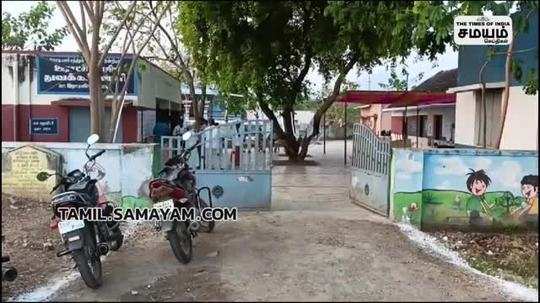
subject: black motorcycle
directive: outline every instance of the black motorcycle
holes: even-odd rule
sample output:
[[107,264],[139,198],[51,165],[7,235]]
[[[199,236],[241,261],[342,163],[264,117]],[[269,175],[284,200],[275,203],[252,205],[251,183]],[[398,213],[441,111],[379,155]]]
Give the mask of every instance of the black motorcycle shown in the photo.
[[[99,140],[99,135],[93,134],[87,140],[87,147],[85,153],[88,160],[84,166],[84,173],[78,169],[69,172],[66,176],[44,172],[38,173],[37,178],[41,182],[55,175],[60,177],[60,182],[56,184],[51,193],[59,189],[60,192],[52,197],[51,205],[54,213],[51,228],[58,227],[63,242],[65,246],[65,250],[56,253],[58,257],[71,254],[86,285],[91,288],[98,288],[102,283],[101,255],[106,255],[109,250],[116,250],[120,248],[123,242],[123,237],[118,221],[100,220],[96,221],[82,220],[60,220],[59,208],[65,208],[71,210],[78,210],[82,208],[102,208],[102,216],[112,216],[112,207],[100,194],[96,183],[103,178],[105,174],[95,160],[106,151],[102,150],[90,157],[88,151],[91,146]],[[92,176],[96,171],[98,176]]]

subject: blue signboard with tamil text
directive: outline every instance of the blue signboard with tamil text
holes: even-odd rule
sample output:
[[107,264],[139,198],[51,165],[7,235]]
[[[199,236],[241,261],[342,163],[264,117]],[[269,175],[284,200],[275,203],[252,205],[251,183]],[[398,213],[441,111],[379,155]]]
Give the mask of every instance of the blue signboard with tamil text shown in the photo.
[[30,121],[30,133],[33,134],[50,135],[54,135],[58,134],[58,118],[32,118]]
[[[85,62],[81,55],[76,53],[71,54],[42,54],[37,57],[38,74],[38,94],[64,94],[85,95],[89,94],[89,89],[87,67]],[[121,57],[117,54],[110,54],[105,59],[102,66],[102,89],[105,90],[109,87],[111,94],[114,93],[114,88],[116,84],[114,80],[114,76],[119,66]],[[122,71],[119,76],[118,86],[120,91],[128,80],[127,95],[135,95],[134,71],[126,80],[132,58],[124,56],[121,63]]]

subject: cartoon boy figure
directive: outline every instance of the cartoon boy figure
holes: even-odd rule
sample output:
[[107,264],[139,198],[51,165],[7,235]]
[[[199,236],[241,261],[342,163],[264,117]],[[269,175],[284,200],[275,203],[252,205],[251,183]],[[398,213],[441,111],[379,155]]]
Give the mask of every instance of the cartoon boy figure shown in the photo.
[[476,171],[470,168],[471,172],[467,174],[468,177],[466,182],[467,188],[472,195],[467,199],[466,204],[466,209],[469,216],[470,224],[479,224],[483,223],[483,220],[480,214],[484,214],[491,218],[490,207],[486,201],[484,194],[486,193],[487,189],[491,182],[491,179],[487,175],[483,169]]
[[520,218],[527,217],[538,217],[538,175],[527,175],[522,178],[521,183],[521,191],[523,196],[526,200],[520,208],[516,209],[513,213],[515,216]]

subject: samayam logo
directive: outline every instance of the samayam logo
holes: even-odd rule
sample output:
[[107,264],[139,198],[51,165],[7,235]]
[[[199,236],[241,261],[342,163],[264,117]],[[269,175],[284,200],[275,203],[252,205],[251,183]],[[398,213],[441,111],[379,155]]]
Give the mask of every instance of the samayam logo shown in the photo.
[[461,45],[507,45],[511,43],[513,36],[512,19],[508,16],[457,16],[454,20],[454,40],[456,44]]

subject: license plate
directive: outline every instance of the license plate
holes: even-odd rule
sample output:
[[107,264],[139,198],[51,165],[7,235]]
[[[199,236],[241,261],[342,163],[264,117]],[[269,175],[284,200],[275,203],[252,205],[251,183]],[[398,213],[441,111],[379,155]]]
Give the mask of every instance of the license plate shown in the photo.
[[64,234],[70,232],[74,230],[80,229],[85,227],[85,224],[83,220],[65,220],[67,221],[62,221],[58,223],[58,227],[60,234]]
[[163,209],[167,209],[174,208],[174,203],[172,199],[168,200],[165,201],[161,202],[160,202],[153,204],[153,208]]

